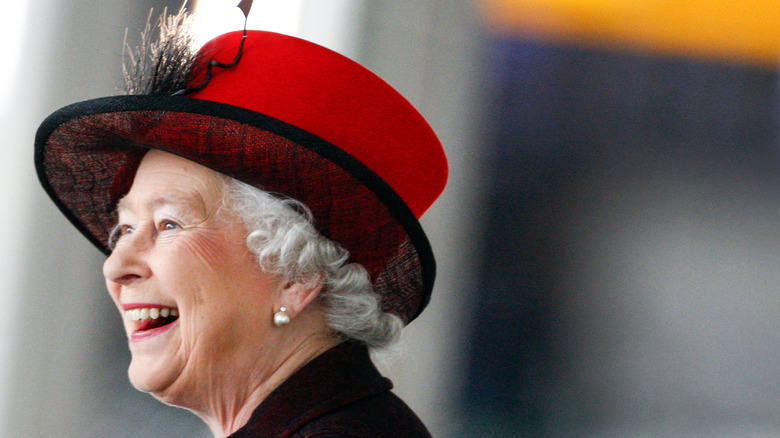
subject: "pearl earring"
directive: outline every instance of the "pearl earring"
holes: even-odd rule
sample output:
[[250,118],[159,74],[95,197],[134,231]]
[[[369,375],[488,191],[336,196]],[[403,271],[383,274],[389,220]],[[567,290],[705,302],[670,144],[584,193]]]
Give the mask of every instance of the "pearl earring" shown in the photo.
[[290,318],[286,311],[287,311],[286,307],[281,307],[280,310],[273,315],[273,323],[278,327],[282,327],[290,323]]

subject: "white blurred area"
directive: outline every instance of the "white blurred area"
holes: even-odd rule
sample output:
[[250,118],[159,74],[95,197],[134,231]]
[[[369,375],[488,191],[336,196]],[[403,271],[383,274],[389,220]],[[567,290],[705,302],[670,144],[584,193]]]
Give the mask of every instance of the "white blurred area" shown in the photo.
[[[104,257],[81,236],[54,207],[37,182],[32,163],[35,129],[48,114],[69,103],[119,93],[120,52],[126,27],[131,40],[141,30],[152,6],[156,16],[164,7],[176,11],[180,2],[156,0],[120,2],[97,0],[41,0],[34,3],[20,0],[4,5],[2,31],[4,46],[1,91],[3,145],[0,166],[2,215],[0,221],[2,291],[0,298],[4,311],[0,329],[0,436],[71,437],[155,436],[162,431],[171,436],[210,436],[199,420],[187,412],[165,406],[131,388],[126,378],[128,355],[118,316],[104,290],[101,268]],[[398,359],[383,367],[396,383],[397,391],[411,404],[437,436],[446,436],[453,426],[449,419],[459,362],[452,357],[465,326],[461,323],[459,305],[467,296],[469,271],[455,268],[466,264],[463,240],[453,238],[453,230],[465,235],[470,221],[457,219],[466,214],[473,185],[467,184],[471,166],[458,155],[469,137],[464,119],[475,73],[469,23],[476,23],[467,1],[374,2],[355,0],[254,1],[249,28],[269,29],[305,37],[359,60],[400,89],[432,123],[448,150],[454,179],[438,204],[423,218],[439,264],[438,288],[427,311],[408,329],[406,348]],[[205,38],[243,28],[243,16],[233,1],[200,0],[201,16],[197,21]]]
[[[8,188],[0,191],[0,205],[6,206],[6,214],[0,215],[0,228],[11,232],[0,233],[0,246],[5,250],[0,253],[0,276],[4,281],[4,286],[0,291],[0,309],[15,309],[19,307],[18,301],[20,292],[21,274],[25,263],[24,259],[18,256],[23,250],[25,237],[29,232],[25,219],[29,211],[28,200],[34,179],[29,170],[18,164],[30,160],[30,149],[17,146],[29,142],[30,134],[14,128],[30,116],[24,110],[27,106],[17,104],[24,95],[15,86],[23,72],[23,25],[29,12],[29,2],[22,0],[7,4],[0,20],[0,38],[7,43],[4,58],[8,64],[0,70],[0,129],[4,134],[4,140],[7,144],[2,149],[5,154],[4,159],[0,160],[0,187]],[[10,312],[7,316],[0,319],[0,357],[11,357],[17,324],[16,312]],[[7,410],[11,364],[7,361],[0,361],[0,413]],[[19,187],[23,190],[10,190],[11,187]],[[12,210],[18,214],[9,214]]]
[[[255,0],[246,22],[247,28],[271,31],[304,38],[329,48],[347,56],[354,57],[358,46],[360,26],[358,25],[367,0]],[[225,7],[225,0],[198,0],[193,3],[195,14],[195,31],[200,45],[230,29],[234,29],[236,24],[244,21],[243,12],[238,8]]]
[[[302,0],[273,1],[267,0],[254,0],[251,11],[247,19],[247,28],[266,30],[291,35],[299,35]],[[235,25],[244,21],[243,12],[238,8],[225,7],[227,2],[218,0],[198,0],[193,3],[196,16],[195,31],[201,45],[212,38],[224,33],[226,29],[231,29],[237,27]],[[345,3],[338,0],[332,3]]]

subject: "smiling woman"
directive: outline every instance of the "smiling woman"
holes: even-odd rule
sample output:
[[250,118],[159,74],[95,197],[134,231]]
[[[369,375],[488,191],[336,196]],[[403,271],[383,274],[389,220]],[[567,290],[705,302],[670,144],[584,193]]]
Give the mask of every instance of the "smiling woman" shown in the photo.
[[[120,312],[140,310],[139,317],[156,310],[170,309],[168,324],[153,324],[151,318],[124,318],[133,359],[129,371],[131,382],[140,390],[149,392],[162,401],[187,408],[197,413],[215,430],[226,428],[224,415],[230,417],[227,428],[234,429],[234,421],[245,423],[256,405],[281,381],[285,380],[298,366],[334,346],[336,342],[327,329],[322,317],[311,317],[317,306],[306,306],[316,295],[320,286],[304,287],[263,271],[246,245],[247,233],[236,214],[229,209],[221,208],[226,187],[224,178],[208,168],[168,153],[153,150],[147,153],[139,165],[132,187],[119,204],[118,216],[120,233],[114,249],[103,266],[107,287]],[[278,308],[282,302],[295,319],[298,330],[275,331],[268,309]],[[247,385],[246,376],[236,369],[247,369],[258,375],[254,385]],[[228,394],[238,400],[213,400]]]
[[429,302],[435,271],[432,252],[418,219],[442,192],[448,168],[440,143],[424,119],[398,92],[372,73],[339,54],[303,40],[269,32],[237,32],[220,36],[193,55],[180,43],[190,40],[176,24],[183,16],[161,21],[163,40],[148,51],[156,55],[149,69],[136,68],[127,88],[142,94],[96,99],[64,107],[42,122],[36,141],[36,166],[43,186],[61,210],[86,237],[108,255],[103,268],[107,288],[122,317],[132,357],[128,373],[133,385],[162,401],[194,412],[208,424],[215,436],[252,437],[301,436],[422,437],[431,436],[415,414],[390,391],[393,385],[374,368],[367,352],[391,345],[402,326],[417,317]]

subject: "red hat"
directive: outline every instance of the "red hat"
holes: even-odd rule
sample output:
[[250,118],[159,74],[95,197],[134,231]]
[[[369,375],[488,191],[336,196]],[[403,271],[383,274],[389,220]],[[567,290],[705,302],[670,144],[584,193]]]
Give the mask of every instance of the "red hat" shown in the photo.
[[409,102],[379,77],[342,55],[305,40],[269,32],[249,31],[241,48],[242,32],[225,34],[206,44],[197,55],[196,65],[212,60],[228,65],[241,52],[239,63],[229,68],[216,67],[208,79],[203,68],[189,83],[194,87],[206,83],[205,87],[186,95],[128,95],[94,99],[67,106],[50,115],[37,131],[35,161],[40,182],[59,208],[90,241],[106,254],[109,233],[116,221],[115,203],[128,191],[141,158],[148,149],[157,149],[176,154],[246,183],[302,201],[312,209],[318,231],[348,249],[352,260],[366,266],[376,291],[382,296],[383,308],[409,322],[421,312],[429,300],[436,269],[430,246],[418,220],[443,190],[448,173],[443,148],[431,128]]

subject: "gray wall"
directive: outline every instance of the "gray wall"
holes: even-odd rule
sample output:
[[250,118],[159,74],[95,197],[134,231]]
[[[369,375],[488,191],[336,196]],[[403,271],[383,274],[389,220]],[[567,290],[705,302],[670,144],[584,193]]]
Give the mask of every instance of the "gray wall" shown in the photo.
[[400,90],[428,119],[444,145],[450,165],[450,179],[443,195],[423,217],[422,222],[432,244],[437,261],[438,275],[430,307],[406,329],[404,352],[388,371],[397,386],[397,391],[418,413],[436,436],[458,436],[459,396],[463,380],[463,359],[468,353],[468,332],[474,316],[469,311],[472,306],[476,262],[481,251],[477,234],[479,216],[474,204],[480,193],[479,175],[482,164],[481,146],[474,131],[474,122],[480,115],[482,96],[476,86],[481,81],[482,59],[479,23],[471,2],[462,0],[412,0],[401,2],[372,2],[366,13],[361,41],[363,45],[359,57],[362,62]]

